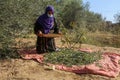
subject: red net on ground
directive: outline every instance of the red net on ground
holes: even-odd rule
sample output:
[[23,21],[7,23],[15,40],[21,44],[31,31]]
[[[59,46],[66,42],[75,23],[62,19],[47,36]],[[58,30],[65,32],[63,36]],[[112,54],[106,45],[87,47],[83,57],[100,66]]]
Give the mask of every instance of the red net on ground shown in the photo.
[[[72,67],[68,67],[64,65],[56,65],[47,63],[47,64],[51,66],[52,65],[56,68],[55,69],[67,71],[72,72],[79,74],[92,74],[105,76],[110,77],[117,77],[115,76],[119,75],[120,70],[120,66],[119,62],[120,58],[120,54],[106,52],[102,54],[102,59],[97,62],[92,63],[94,64],[84,65],[80,66],[74,65]],[[36,52],[33,48],[33,50],[24,50],[20,51],[20,53],[22,56],[22,58],[27,59],[34,59],[41,63],[43,63],[44,58],[43,55],[45,54],[36,54]],[[85,51],[87,50],[81,49],[80,49],[81,51]],[[87,51],[89,51],[88,49]],[[91,50],[90,51],[91,53]]]

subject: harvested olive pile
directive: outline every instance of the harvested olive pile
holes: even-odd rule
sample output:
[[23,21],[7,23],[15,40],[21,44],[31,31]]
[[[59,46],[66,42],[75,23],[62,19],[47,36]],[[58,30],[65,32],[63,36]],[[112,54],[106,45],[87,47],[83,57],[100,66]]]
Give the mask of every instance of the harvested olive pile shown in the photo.
[[44,56],[44,62],[55,64],[63,64],[67,66],[78,65],[84,65],[92,63],[98,60],[100,60],[101,56],[101,53],[99,52],[95,52],[91,53],[87,52],[75,51],[71,49],[62,49],[61,51],[57,52],[55,52],[49,53]]

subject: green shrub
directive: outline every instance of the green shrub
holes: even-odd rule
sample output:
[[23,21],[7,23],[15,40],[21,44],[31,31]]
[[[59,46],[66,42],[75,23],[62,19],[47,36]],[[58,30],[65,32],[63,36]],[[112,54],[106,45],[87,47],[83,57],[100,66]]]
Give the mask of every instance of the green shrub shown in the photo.
[[61,40],[62,44],[67,44],[67,48],[73,48],[77,45],[80,45],[78,47],[80,48],[82,43],[86,41],[86,30],[78,27],[74,27],[73,29],[69,29],[63,28],[61,29],[63,36]]

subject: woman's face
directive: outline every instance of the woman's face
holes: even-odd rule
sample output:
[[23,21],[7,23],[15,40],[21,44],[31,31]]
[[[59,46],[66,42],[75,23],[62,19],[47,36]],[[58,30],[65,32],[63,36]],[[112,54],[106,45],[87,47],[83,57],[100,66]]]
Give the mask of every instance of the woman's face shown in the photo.
[[48,11],[47,13],[48,17],[53,17],[53,12],[52,11]]

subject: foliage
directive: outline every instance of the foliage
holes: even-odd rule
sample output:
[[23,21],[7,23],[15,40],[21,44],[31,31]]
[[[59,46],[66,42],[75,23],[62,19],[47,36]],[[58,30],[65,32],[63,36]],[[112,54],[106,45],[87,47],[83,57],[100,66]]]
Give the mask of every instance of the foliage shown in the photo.
[[93,53],[86,52],[76,51],[69,49],[64,49],[59,52],[53,52],[45,55],[44,61],[48,63],[48,62],[54,64],[62,64],[67,66],[78,65],[79,66],[80,65],[84,65],[92,63],[100,59],[101,57],[101,53],[99,52],[91,52]]
[[[28,4],[28,0],[1,0],[0,5],[0,34],[1,32],[0,37],[0,55],[3,55],[4,54],[5,59],[7,55],[8,56],[10,57],[15,54],[17,54],[13,57],[16,57],[18,55],[17,50],[15,47],[17,47],[18,43],[16,42],[16,38],[20,38],[22,36],[31,32],[32,28],[33,27],[31,27],[35,18],[34,16],[38,10],[40,8],[36,9],[36,7],[40,7],[34,2],[33,4],[33,0],[31,0]],[[31,8],[34,6],[35,9]]]
[[3,48],[5,49],[1,49],[0,52],[0,59],[8,59],[12,58],[17,59],[15,58],[20,58],[20,54],[19,56],[16,50],[17,49],[9,49],[11,48],[7,49],[9,48]]
[[111,28],[109,32],[114,33],[112,34],[120,35],[120,24],[118,25],[117,25]]
[[63,10],[61,15],[64,26],[69,29],[73,28],[75,26],[83,28],[87,28],[89,31],[94,32],[98,30],[102,30],[101,29],[103,30],[103,25],[104,27],[103,23],[104,21],[101,15],[102,14],[95,13],[91,11],[89,11],[89,2],[88,2],[85,4],[83,4],[81,0],[73,0],[75,1],[71,1],[71,3],[67,4]]
[[75,44],[80,45],[77,47],[81,47],[81,44],[86,41],[86,35],[85,37],[86,33],[86,30],[82,29],[83,28],[74,27],[73,29],[69,30],[65,28],[62,28],[62,31],[61,29],[63,36],[61,40],[62,44],[66,44],[65,43],[67,44],[67,48],[73,48],[77,45]]
[[[75,27],[78,23],[78,20],[76,19],[81,18],[79,16],[81,9],[82,11],[82,7],[81,3],[82,5],[81,0],[76,1],[78,0],[73,0],[75,1],[71,1],[71,3],[67,4],[64,8],[61,15],[63,23],[66,28],[70,28],[74,27],[71,25],[72,23],[76,25],[74,25]],[[78,24],[78,26],[79,26],[79,25]]]
[[97,31],[104,30],[104,25],[101,24],[103,24],[103,20],[100,18],[102,18],[101,15],[93,12],[87,12],[87,16],[86,14],[87,20],[86,18],[87,23],[85,24],[87,24],[86,28],[91,32],[96,32]]
[[114,17],[117,23],[120,23],[120,12],[116,14],[115,13]]
[[120,33],[120,23],[114,23],[112,24],[111,22],[107,22],[105,28],[104,27],[105,31],[103,32],[108,32],[115,35],[119,35]]

